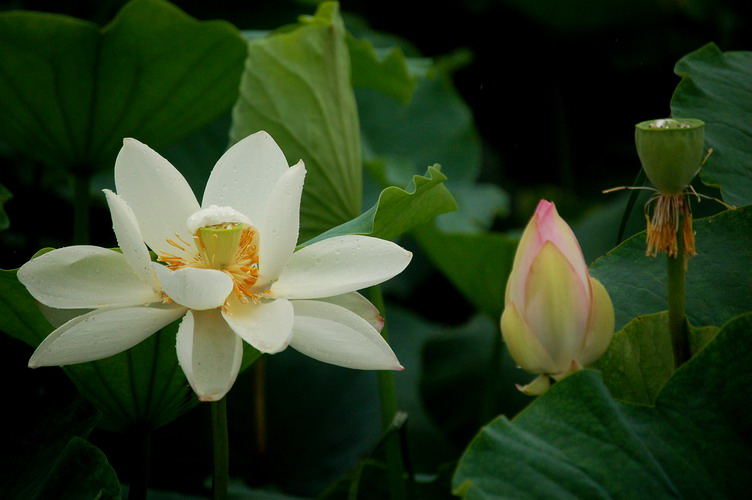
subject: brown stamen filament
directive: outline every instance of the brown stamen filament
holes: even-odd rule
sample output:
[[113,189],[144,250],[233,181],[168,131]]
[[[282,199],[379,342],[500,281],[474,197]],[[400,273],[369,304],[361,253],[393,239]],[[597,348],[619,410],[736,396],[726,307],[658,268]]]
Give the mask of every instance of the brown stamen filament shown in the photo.
[[[696,255],[690,203],[686,198],[686,194],[674,195],[668,195],[658,194],[650,199],[646,205],[647,235],[647,248],[646,255],[655,257],[658,252],[664,252],[671,257],[676,257],[678,253],[677,237],[680,219],[682,219],[682,234],[684,241],[684,255],[691,256]],[[654,202],[652,218],[648,215],[647,210],[651,202]]]

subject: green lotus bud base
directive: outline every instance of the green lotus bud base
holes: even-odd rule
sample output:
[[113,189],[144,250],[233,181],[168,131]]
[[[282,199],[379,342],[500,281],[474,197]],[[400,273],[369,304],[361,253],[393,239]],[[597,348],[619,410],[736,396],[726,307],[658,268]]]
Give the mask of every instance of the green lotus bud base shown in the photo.
[[538,396],[543,394],[548,391],[551,385],[551,377],[548,375],[540,375],[528,384],[524,385],[517,384],[516,387],[519,391],[526,395],[531,396]]

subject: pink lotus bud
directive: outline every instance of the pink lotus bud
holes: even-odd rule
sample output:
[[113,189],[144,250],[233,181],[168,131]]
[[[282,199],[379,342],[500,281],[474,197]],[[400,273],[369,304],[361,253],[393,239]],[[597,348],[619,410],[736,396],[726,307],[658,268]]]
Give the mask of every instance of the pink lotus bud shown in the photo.
[[504,311],[501,318],[502,335],[514,360],[526,371],[540,375],[547,380],[537,380],[520,390],[530,394],[540,394],[548,388],[548,376],[558,380],[594,361],[604,353],[612,337],[615,322],[613,306],[607,291],[600,282],[590,276],[579,244],[572,230],[558,214],[553,203],[541,200],[519,243],[512,270],[507,283]]

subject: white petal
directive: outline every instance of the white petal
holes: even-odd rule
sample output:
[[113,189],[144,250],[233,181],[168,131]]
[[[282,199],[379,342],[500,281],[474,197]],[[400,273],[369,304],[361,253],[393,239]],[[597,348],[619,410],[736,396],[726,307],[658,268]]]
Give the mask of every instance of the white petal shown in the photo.
[[40,311],[45,318],[54,328],[58,328],[67,322],[93,311],[94,310],[89,308],[79,309],[59,309],[48,306],[40,302],[36,302]]
[[273,187],[281,175],[285,173],[289,165],[283,153],[268,133],[261,131],[245,138],[234,145],[220,158],[212,171],[203,195],[202,207],[213,205],[232,207],[257,222],[262,220],[263,211]]
[[347,309],[364,319],[380,333],[384,325],[384,320],[379,311],[371,302],[358,292],[351,292],[333,297],[322,298],[317,300],[338,305]]
[[386,281],[406,268],[413,255],[392,242],[371,237],[354,235],[346,235],[319,241],[294,253],[278,279],[271,289],[272,296],[293,299],[306,299],[328,297],[362,289]]
[[289,301],[282,299],[256,304],[252,302],[244,303],[239,302],[236,298],[232,297],[228,302],[226,311],[223,311],[223,316],[232,329],[249,344],[258,350],[265,353],[276,353],[285,349],[288,345],[293,330],[293,308]]
[[69,321],[51,333],[37,348],[29,361],[29,367],[66,365],[102,359],[122,352],[139,343],[160,329],[179,318],[185,313],[185,309],[180,307],[132,307],[96,310]]
[[274,186],[264,212],[264,216],[260,229],[259,268],[260,277],[254,289],[266,290],[278,277],[294,251],[298,237],[301,195],[306,172],[303,163],[299,163],[288,169]]
[[151,249],[158,253],[176,253],[176,248],[166,242],[167,238],[175,239],[178,233],[185,241],[192,241],[185,226],[186,219],[199,209],[199,205],[189,185],[180,173],[166,160],[147,146],[134,139],[125,139],[115,163],[115,181],[117,192],[129,205],[137,218],[144,240]]
[[186,267],[174,271],[157,263],[153,263],[154,268],[165,292],[172,300],[181,305],[196,310],[203,310],[215,308],[222,305],[232,290],[233,286],[232,279],[222,271],[217,270]]
[[332,304],[319,301],[298,300],[292,301],[295,313],[295,319],[290,346],[304,354],[320,361],[349,368],[381,370],[399,370],[403,368],[387,343],[375,329],[364,319],[342,307]]
[[38,301],[55,308],[62,309],[95,308],[113,306],[143,305],[162,300],[160,296],[149,286],[145,284],[129,265],[124,255],[115,251],[93,246],[72,246],[51,251],[29,261],[18,270],[18,279]]
[[151,258],[140,231],[136,217],[129,205],[121,197],[106,188],[104,191],[110,210],[113,223],[113,228],[120,248],[128,263],[136,274],[148,285],[155,290],[159,290],[159,283],[151,264]]
[[218,401],[229,391],[235,380],[239,371],[242,359],[242,340],[229,328],[217,309],[207,311],[188,311],[180,325],[177,335],[176,346],[178,361],[194,391],[201,401]]

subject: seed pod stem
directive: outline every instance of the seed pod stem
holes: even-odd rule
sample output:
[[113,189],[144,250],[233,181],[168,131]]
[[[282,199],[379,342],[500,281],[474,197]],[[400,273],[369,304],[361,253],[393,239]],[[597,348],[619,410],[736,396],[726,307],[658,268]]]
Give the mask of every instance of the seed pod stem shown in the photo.
[[678,367],[690,358],[687,322],[685,307],[685,284],[687,257],[684,252],[685,216],[679,211],[675,239],[677,246],[675,254],[667,256],[668,307],[668,326],[672,341],[675,367]]

